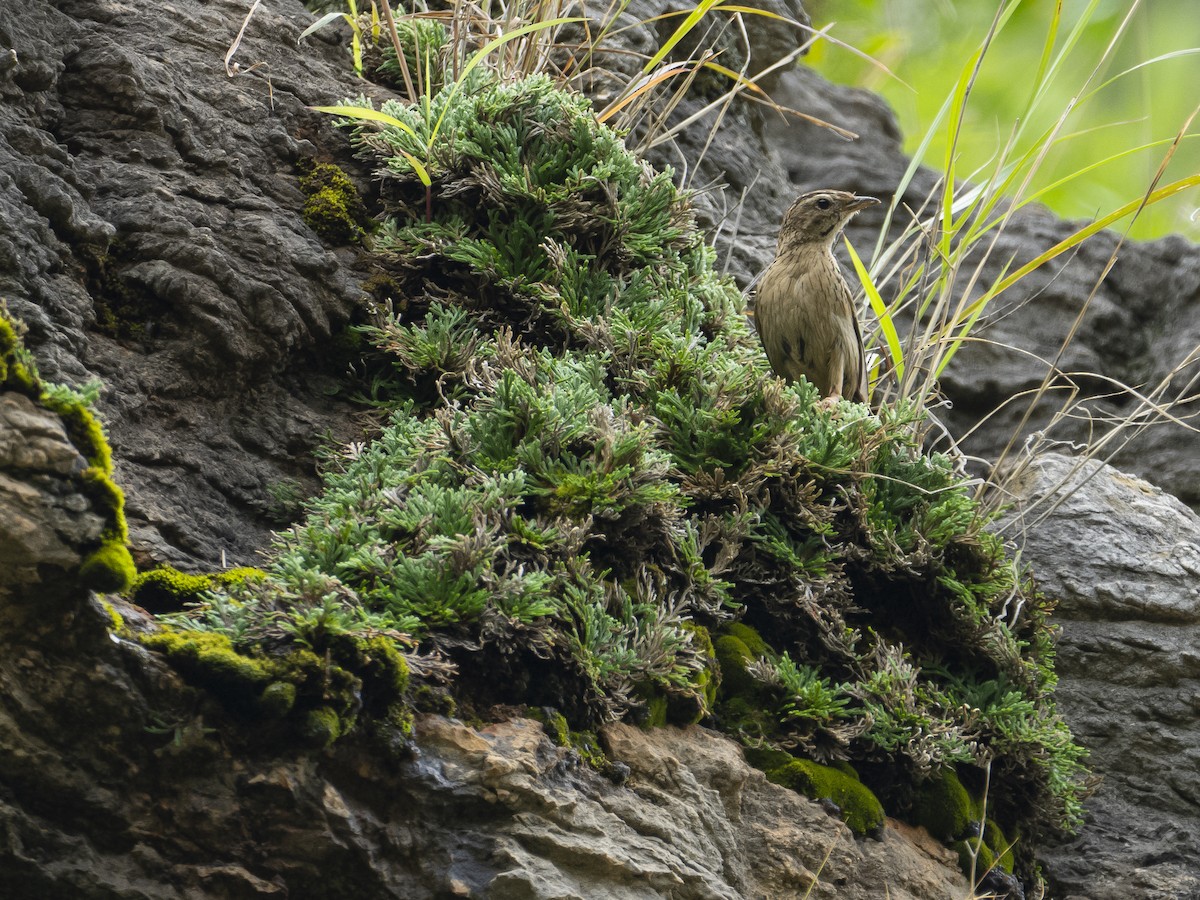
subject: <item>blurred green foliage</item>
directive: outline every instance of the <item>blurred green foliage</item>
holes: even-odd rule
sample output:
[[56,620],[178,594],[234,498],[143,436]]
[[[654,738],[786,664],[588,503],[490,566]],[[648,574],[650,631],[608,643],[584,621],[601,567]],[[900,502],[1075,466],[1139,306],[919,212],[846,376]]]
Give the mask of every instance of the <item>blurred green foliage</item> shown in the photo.
[[[1076,97],[1078,101],[1030,187],[1035,191],[1078,172],[1080,176],[1048,191],[1041,200],[1063,217],[1095,219],[1141,194],[1149,186],[1168,149],[1200,98],[1200,23],[1195,0],[1064,0],[1054,49],[1063,47],[1077,22],[1085,20],[1079,39],[1056,76],[1039,86],[1036,82],[1041,53],[1058,4],[1045,0],[1020,2],[983,60],[961,133],[959,173],[991,165],[1035,90],[1044,91],[1029,117],[1021,150],[1051,128]],[[909,152],[913,152],[989,28],[999,4],[990,0],[807,0],[817,28],[836,22],[830,34],[887,66],[895,78],[874,63],[828,41],[818,42],[807,62],[834,82],[862,86],[883,95],[897,112]],[[1144,210],[1129,232],[1138,240],[1176,232],[1200,240],[1200,192],[1191,190]],[[1200,172],[1200,116],[1166,169],[1162,184]],[[1131,8],[1136,8],[1114,51],[1083,88]],[[939,167],[945,154],[945,127],[931,145],[926,162]],[[1089,167],[1123,151],[1145,148],[1085,172]]]

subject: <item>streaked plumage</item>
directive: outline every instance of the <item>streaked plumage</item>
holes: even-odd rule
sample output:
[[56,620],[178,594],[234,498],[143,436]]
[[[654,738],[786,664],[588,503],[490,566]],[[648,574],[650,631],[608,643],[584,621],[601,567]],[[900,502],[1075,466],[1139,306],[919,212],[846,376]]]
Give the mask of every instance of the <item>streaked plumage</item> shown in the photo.
[[818,190],[801,195],[786,212],[779,233],[776,256],[758,285],[754,319],[769,361],[775,372],[790,382],[802,375],[817,387],[822,397],[867,402],[865,352],[851,292],[832,253],[832,244],[852,216],[865,207],[878,203],[877,199],[834,190]]

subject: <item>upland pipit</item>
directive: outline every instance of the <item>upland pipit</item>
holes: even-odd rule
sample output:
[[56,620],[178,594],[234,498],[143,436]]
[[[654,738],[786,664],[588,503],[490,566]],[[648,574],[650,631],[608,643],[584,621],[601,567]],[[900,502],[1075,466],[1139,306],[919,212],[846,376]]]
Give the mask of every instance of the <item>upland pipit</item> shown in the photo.
[[776,256],[758,285],[754,318],[772,370],[790,382],[802,375],[817,388],[822,398],[867,402],[866,364],[862,338],[852,295],[831,249],[834,241],[855,213],[880,201],[838,190],[820,190],[802,194],[785,213],[779,233]]

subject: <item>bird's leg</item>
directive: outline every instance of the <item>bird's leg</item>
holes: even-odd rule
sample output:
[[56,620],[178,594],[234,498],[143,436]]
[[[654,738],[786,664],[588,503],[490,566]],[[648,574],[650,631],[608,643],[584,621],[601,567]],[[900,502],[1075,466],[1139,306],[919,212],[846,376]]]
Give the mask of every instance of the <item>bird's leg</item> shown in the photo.
[[841,398],[845,374],[844,366],[839,363],[836,359],[831,367],[831,380],[829,393],[821,402],[821,408],[828,410],[832,410],[836,407]]

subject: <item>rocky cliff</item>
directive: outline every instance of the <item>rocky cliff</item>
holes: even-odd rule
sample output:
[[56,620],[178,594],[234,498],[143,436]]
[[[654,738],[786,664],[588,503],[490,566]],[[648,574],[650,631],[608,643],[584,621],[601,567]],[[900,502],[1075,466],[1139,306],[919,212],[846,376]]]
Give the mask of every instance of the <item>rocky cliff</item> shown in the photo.
[[[112,611],[89,595],[80,567],[104,542],[113,512],[80,482],[90,456],[58,411],[8,390],[0,416],[5,519],[0,810],[6,824],[0,879],[7,896],[787,897],[906,897],[966,897],[969,888],[945,850],[922,833],[890,821],[877,840],[858,838],[817,803],[765,781],[730,740],[696,727],[647,731],[609,724],[598,737],[614,766],[601,776],[527,718],[475,729],[429,713],[418,717],[409,749],[391,756],[373,739],[346,737],[327,750],[279,751],[134,639],[150,625],[136,609],[113,600],[129,635],[112,637]],[[372,200],[375,189],[341,136],[308,107],[362,92],[338,39],[295,42],[313,16],[292,2],[260,9],[246,31],[233,78],[222,63],[246,8],[223,2],[135,9],[103,0],[3,5],[0,37],[0,292],[47,381],[105,383],[97,407],[110,439],[136,563],[208,568],[255,562],[275,529],[295,518],[297,498],[314,490],[318,448],[363,437],[362,407],[346,395],[364,389],[336,338],[360,313],[376,268],[369,258],[314,231],[303,178],[317,164],[335,160]],[[1069,599],[1060,666],[1067,715],[1095,752],[1105,783],[1080,841],[1047,857],[1048,875],[1066,897],[1185,897],[1195,886],[1194,851],[1160,846],[1188,832],[1198,800],[1170,756],[1188,744],[1188,596],[1147,605],[1143,598],[1183,579],[1196,536],[1183,524],[1179,539],[1150,552],[1185,560],[1087,602],[1082,568],[1030,553],[1051,592]],[[803,123],[783,127],[742,105],[703,163],[739,191],[748,141],[765,172],[742,212],[730,268],[744,283],[770,259],[777,220],[795,191],[819,185],[890,194],[905,164],[889,114],[872,96],[831,86],[803,69],[780,76],[776,98],[862,134],[851,144]],[[1114,359],[1112,333],[1122,333],[1118,374],[1137,382],[1161,376],[1136,350],[1162,340],[1181,353],[1197,342],[1185,311],[1200,289],[1200,252],[1171,240],[1126,248],[1072,348],[1081,369]],[[1103,236],[1042,280],[993,327],[1006,343],[1050,355],[1110,247]],[[962,357],[945,382],[960,426],[1039,378],[1004,352],[984,349]],[[1195,436],[1181,430],[1127,451],[1138,471],[1195,503]],[[1030,212],[1008,234],[1007,256],[1029,257],[1069,226]],[[1069,505],[1037,533],[1051,547],[1077,522],[1107,518]],[[1088,659],[1126,653],[1131,674],[1097,686]],[[1137,516],[1102,526],[1114,546],[1142,527]],[[1008,434],[1001,420],[981,455]],[[701,199],[701,219],[724,215]],[[1102,624],[1075,624],[1081,608]],[[1163,697],[1144,703],[1147,685]]]

